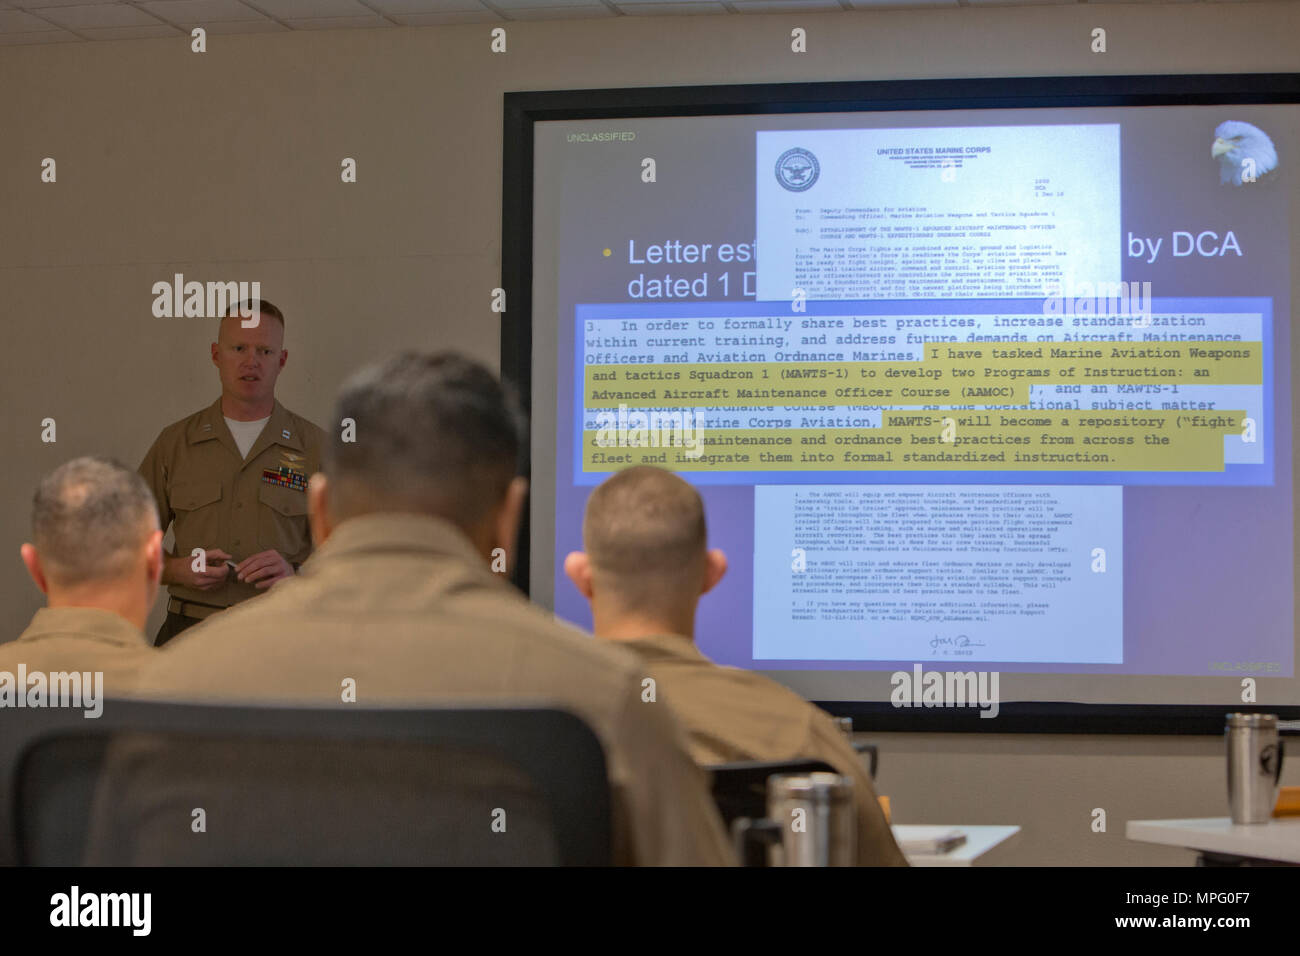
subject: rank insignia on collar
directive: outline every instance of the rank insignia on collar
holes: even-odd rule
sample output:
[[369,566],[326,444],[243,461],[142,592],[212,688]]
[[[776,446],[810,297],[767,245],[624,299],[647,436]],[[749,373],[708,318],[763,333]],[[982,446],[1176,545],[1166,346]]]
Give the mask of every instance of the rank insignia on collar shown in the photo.
[[285,439],[291,439],[291,431],[285,428],[282,432],[282,437]]

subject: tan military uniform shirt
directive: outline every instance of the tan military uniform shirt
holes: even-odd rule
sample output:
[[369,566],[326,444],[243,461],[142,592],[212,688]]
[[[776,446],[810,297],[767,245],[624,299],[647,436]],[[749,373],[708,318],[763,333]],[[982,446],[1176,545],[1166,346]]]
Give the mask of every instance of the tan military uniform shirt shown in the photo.
[[341,524],[295,578],[278,583],[264,598],[240,605],[195,626],[170,644],[142,680],[142,693],[173,698],[305,702],[340,705],[343,678],[355,680],[356,704],[430,703],[469,698],[477,701],[550,700],[581,716],[602,740],[611,781],[615,861],[634,864],[713,865],[733,862],[732,851],[703,775],[691,760],[683,734],[665,707],[641,701],[640,666],[633,656],[557,624],[490,569],[465,535],[447,521],[411,513],[356,517]]
[[[163,429],[138,470],[154,494],[163,531],[175,521],[175,555],[188,557],[194,548],[220,549],[232,555],[236,563],[254,554],[273,548],[293,564],[301,564],[312,553],[305,493],[307,478],[320,468],[320,455],[325,436],[320,428],[276,402],[270,419],[245,458],[241,455],[224,419],[220,401]],[[224,585],[205,591],[169,584],[169,594],[180,600],[227,607],[267,591],[237,580],[232,570]]]
[[858,811],[858,854],[861,865],[907,865],[877,800],[872,781],[863,760],[825,712],[778,683],[751,671],[714,664],[689,639],[673,634],[628,641],[608,641],[633,651],[643,660],[647,676],[655,678],[657,692],[679,718],[689,735],[693,757],[701,765],[742,761],[821,760],[852,779]]
[[58,671],[103,672],[103,693],[108,696],[124,696],[134,688],[139,671],[158,654],[140,630],[116,613],[95,608],[60,607],[38,609],[29,625],[16,640],[0,644],[0,670],[16,674],[19,664],[24,664],[28,673]]

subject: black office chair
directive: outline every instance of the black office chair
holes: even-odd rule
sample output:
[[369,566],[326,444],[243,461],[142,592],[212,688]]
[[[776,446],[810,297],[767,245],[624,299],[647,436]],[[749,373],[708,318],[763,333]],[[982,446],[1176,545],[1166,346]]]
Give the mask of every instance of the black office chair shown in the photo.
[[873,781],[876,779],[878,764],[878,750],[877,745],[863,742],[852,742],[852,745],[859,754],[866,757],[868,761],[869,774]]
[[729,826],[733,820],[741,817],[760,818],[766,814],[766,782],[769,776],[777,774],[801,774],[821,771],[836,772],[833,767],[822,761],[808,759],[784,762],[748,761],[709,765],[705,767],[711,776],[711,792],[725,823]]
[[611,858],[610,796],[604,755],[597,737],[580,718],[545,703],[506,707],[495,703],[429,707],[315,708],[108,700],[99,719],[85,719],[79,709],[8,710],[0,721],[0,863],[50,865],[554,865],[607,865]]

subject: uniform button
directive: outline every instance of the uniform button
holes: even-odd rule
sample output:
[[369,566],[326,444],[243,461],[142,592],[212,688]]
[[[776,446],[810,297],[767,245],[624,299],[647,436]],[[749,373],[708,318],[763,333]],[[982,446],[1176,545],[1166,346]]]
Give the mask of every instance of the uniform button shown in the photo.
[[236,510],[242,508],[242,502],[236,502],[235,506]]

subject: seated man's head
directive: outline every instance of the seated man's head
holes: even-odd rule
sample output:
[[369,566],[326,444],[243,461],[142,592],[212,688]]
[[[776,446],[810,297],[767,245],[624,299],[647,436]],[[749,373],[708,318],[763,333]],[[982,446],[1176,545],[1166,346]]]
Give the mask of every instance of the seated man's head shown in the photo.
[[726,558],[721,550],[707,550],[707,531],[702,499],[691,485],[673,473],[651,466],[638,466],[616,473],[593,491],[587,503],[583,528],[584,552],[573,552],[565,559],[564,571],[592,605],[595,632],[598,636],[629,639],[671,632],[693,638],[695,610],[700,597],[714,587],[726,572]]
[[351,518],[377,513],[409,513],[443,518],[459,527],[487,559],[496,547],[512,554],[526,496],[526,480],[517,476],[523,428],[519,407],[497,378],[482,365],[451,352],[432,355],[406,352],[362,369],[345,382],[336,401],[332,436],[324,452],[323,473],[313,476],[309,489],[309,508],[313,538],[318,543],[324,541],[336,525]]
[[162,568],[162,537],[154,497],[139,475],[110,459],[83,456],[61,465],[42,480],[33,498],[32,541],[21,546],[20,554],[32,578],[52,606],[98,607],[119,613],[141,626],[154,600]]

